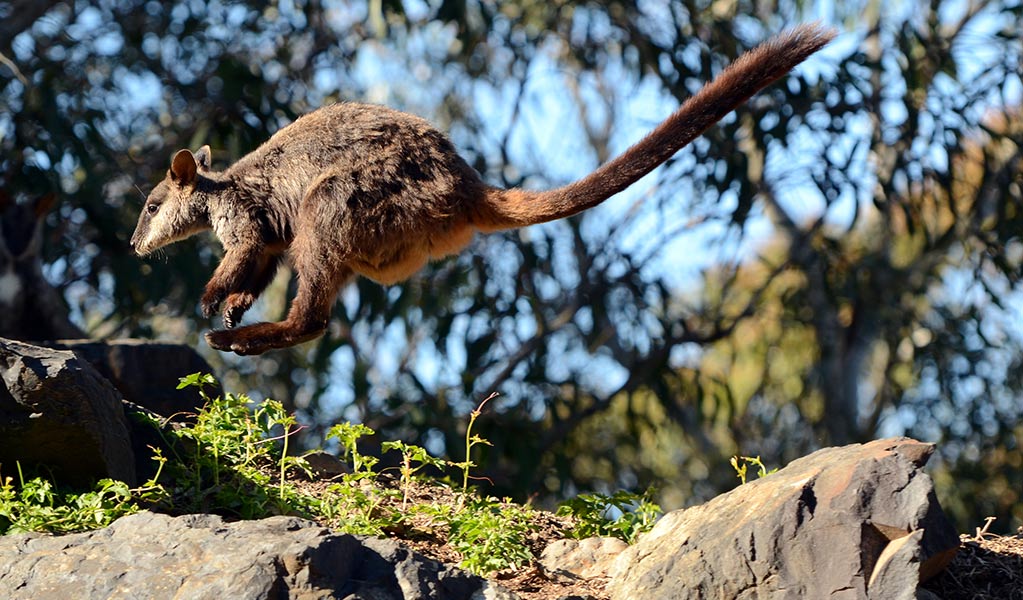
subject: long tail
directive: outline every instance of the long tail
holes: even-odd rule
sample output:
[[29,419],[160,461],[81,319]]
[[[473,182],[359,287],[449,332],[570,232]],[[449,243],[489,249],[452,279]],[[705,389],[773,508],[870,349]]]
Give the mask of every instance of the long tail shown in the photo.
[[475,225],[485,231],[495,231],[546,222],[574,215],[594,206],[623,190],[664,162],[715,123],[759,91],[779,79],[834,38],[835,31],[814,23],[802,25],[781,34],[741,56],[649,134],[622,154],[582,179],[560,188],[542,192],[513,189],[488,188]]

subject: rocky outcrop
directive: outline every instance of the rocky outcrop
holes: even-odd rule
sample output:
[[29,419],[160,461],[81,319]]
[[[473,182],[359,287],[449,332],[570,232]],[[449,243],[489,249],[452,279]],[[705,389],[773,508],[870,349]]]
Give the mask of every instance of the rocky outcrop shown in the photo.
[[[201,407],[202,400],[196,388],[176,389],[180,377],[195,372],[210,372],[210,366],[190,347],[174,344],[149,343],[137,340],[96,341],[66,340],[36,345],[0,338],[0,473],[13,474],[15,461],[30,470],[39,465],[64,484],[83,485],[107,476],[133,484],[149,478],[155,470],[151,447],[166,449],[166,440],[146,421],[164,421],[166,416],[185,421]],[[219,394],[219,389],[207,389],[209,394]],[[150,415],[154,419],[139,419],[142,414]]]
[[[676,598],[917,598],[919,583],[944,568],[960,542],[937,502],[930,479],[922,470],[934,447],[904,438],[822,450],[796,461],[777,473],[741,486],[700,506],[669,513],[632,548],[615,539],[564,540],[550,544],[541,557],[542,571],[558,577],[606,580],[612,600]],[[391,541],[335,534],[308,521],[288,516],[230,524],[213,515],[166,516],[146,512],[122,518],[107,529],[58,537],[34,534],[0,537],[0,598],[279,598],[452,599],[513,598],[509,592],[456,568],[431,561]],[[185,356],[187,351],[124,344],[69,344],[75,351],[46,348],[0,339],[0,474],[11,474],[15,459],[25,466],[42,465],[61,483],[85,484],[104,476],[135,484],[142,472],[133,462],[132,442],[142,458],[145,444],[159,445],[162,437],[149,426],[137,426],[124,416],[146,411],[122,399],[122,394],[89,362],[96,363],[124,388],[145,396],[147,384],[164,386],[141,376],[149,359],[163,369],[173,362],[161,353]],[[321,477],[332,477],[347,470],[333,456],[309,456]],[[126,384],[126,372],[139,379]],[[151,351],[148,359],[130,358]]]
[[637,544],[620,553],[613,566],[609,590],[613,600],[677,598],[783,598],[914,599],[920,581],[938,573],[951,559],[959,544],[957,534],[937,503],[930,478],[921,469],[933,451],[934,446],[907,439],[892,439],[822,450],[794,462],[780,471],[740,487],[699,506],[666,514]]
[[0,538],[0,597],[13,600],[47,598],[121,598],[150,599],[175,598],[232,600],[360,598],[382,600],[442,599],[449,600],[511,600],[516,597],[506,590],[459,569],[437,563],[400,547],[395,542],[333,533],[307,520],[282,516],[262,520],[228,523],[214,515],[191,515],[176,517],[144,512],[120,519],[104,530],[56,537],[24,533]]
[[[209,373],[213,371],[206,361],[190,347],[182,344],[163,343],[134,339],[121,339],[104,341],[82,340],[63,340],[42,344],[48,347],[72,351],[96,368],[98,372],[118,389],[126,400],[167,417],[180,414],[197,412],[202,405],[202,400],[196,388],[176,389],[180,377],[197,372]],[[214,396],[220,393],[220,389],[206,389],[207,393]]]
[[[740,487],[701,506],[669,513],[632,548],[608,538],[555,542],[542,555],[543,568],[555,576],[609,579],[608,592],[613,600],[676,598],[829,598],[913,599],[919,597],[918,583],[943,568],[958,546],[958,538],[936,502],[929,479],[921,470],[933,446],[901,438],[823,450],[795,462],[779,472]],[[92,597],[285,598],[461,599],[514,598],[510,592],[454,567],[428,560],[392,541],[337,534],[302,519],[287,517],[232,523],[211,515],[172,517],[145,512],[120,519],[107,529],[58,537],[28,534],[0,538],[0,598]]]
[[549,544],[542,552],[540,562],[544,569],[555,574],[564,574],[587,579],[599,577],[607,577],[617,558],[628,546],[625,542],[617,538],[603,537],[592,537],[580,540],[572,539],[562,539]]
[[6,475],[14,474],[16,460],[25,468],[44,466],[57,480],[71,484],[83,485],[102,477],[110,477],[132,484],[136,483],[134,459],[120,393],[89,364],[81,361],[72,352],[49,349],[0,338],[0,467]]

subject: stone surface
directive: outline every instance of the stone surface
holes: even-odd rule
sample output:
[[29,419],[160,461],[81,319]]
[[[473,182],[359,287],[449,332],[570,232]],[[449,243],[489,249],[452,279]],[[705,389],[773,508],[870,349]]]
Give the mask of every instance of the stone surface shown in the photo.
[[72,352],[56,350],[0,338],[0,475],[15,474],[15,461],[20,461],[23,467],[43,466],[58,481],[70,484],[85,484],[102,477],[111,477],[134,485],[136,481],[133,454],[119,392],[88,363],[80,360]]
[[[52,361],[62,361],[109,383],[100,385],[113,392],[124,414],[114,419],[125,424],[127,431],[123,434],[130,443],[129,454],[117,458],[118,463],[135,459],[131,471],[117,470],[118,478],[130,482],[143,482],[155,473],[156,465],[152,460],[152,447],[160,448],[170,455],[165,439],[147,423],[140,422],[139,415],[145,412],[158,422],[166,422],[168,417],[178,421],[188,421],[203,404],[197,388],[176,389],[180,377],[197,372],[211,372],[210,366],[190,347],[178,344],[152,343],[143,340],[125,339],[111,341],[67,340],[40,342],[32,352],[36,359],[46,356]],[[82,457],[72,443],[83,436],[101,439],[108,433],[94,427],[95,421],[87,419],[68,419],[59,427],[44,427],[42,422],[31,422],[29,442],[22,442],[20,437],[0,440],[0,462],[7,463],[18,460],[57,466],[57,473],[72,472],[72,479],[58,478],[61,483],[80,483],[115,473],[93,459],[93,454],[86,446]],[[75,383],[66,381],[39,383],[44,388],[64,387],[65,392],[59,412],[73,415],[76,410],[90,411],[88,407],[76,408],[72,405],[78,401],[86,403],[101,401],[85,389],[75,390]],[[24,429],[21,419],[16,423],[0,424],[0,434],[8,427]],[[40,371],[44,379],[57,375],[58,371],[49,372]],[[221,393],[218,388],[207,388],[207,393],[213,395]],[[101,402],[106,405],[108,393]]]
[[326,479],[333,479],[351,472],[351,470],[346,463],[339,459],[336,455],[320,450],[315,450],[303,454],[302,457],[306,462],[311,470],[317,478]]
[[189,515],[176,517],[144,512],[119,519],[106,529],[58,537],[24,534],[0,537],[0,597],[13,600],[47,598],[211,599],[215,600],[320,599],[412,600],[417,599],[474,600],[513,600],[515,595],[482,579],[455,568],[440,565],[388,541],[333,533],[309,521],[292,517],[274,517],[262,520],[228,523],[214,515]]
[[678,598],[822,598],[842,599],[879,598],[915,599],[919,581],[941,571],[959,547],[957,534],[937,503],[930,478],[921,471],[934,446],[907,439],[887,439],[864,444],[825,449],[798,460],[778,472],[739,487],[700,506],[669,513],[635,545],[620,554],[614,565],[609,591],[614,600]]
[[[161,343],[135,339],[121,339],[105,341],[79,340],[62,340],[44,344],[49,347],[73,351],[89,363],[118,389],[126,400],[167,417],[197,412],[203,404],[197,388],[176,389],[180,378],[196,372],[212,373],[212,367],[192,348],[182,344]],[[220,389],[206,389],[211,396],[219,395]]]
[[629,546],[619,538],[593,537],[581,540],[569,539],[559,540],[550,544],[543,550],[540,561],[543,567],[549,571],[557,573],[566,573],[583,578],[606,577],[618,555]]

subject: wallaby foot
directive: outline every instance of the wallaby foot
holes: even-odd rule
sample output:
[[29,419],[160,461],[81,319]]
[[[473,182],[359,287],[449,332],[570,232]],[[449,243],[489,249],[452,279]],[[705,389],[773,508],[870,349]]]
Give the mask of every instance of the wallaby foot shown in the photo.
[[206,333],[206,341],[214,349],[224,351],[232,351],[240,355],[256,355],[272,349],[292,346],[312,339],[321,335],[327,327],[325,322],[319,325],[292,323],[286,320],[278,323],[259,323],[229,330],[215,330]]

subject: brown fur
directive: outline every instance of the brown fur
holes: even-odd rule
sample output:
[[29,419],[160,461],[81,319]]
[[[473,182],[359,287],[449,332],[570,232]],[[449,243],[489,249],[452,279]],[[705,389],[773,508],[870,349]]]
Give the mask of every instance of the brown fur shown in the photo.
[[[644,176],[748,98],[783,75],[829,41],[835,34],[816,25],[805,25],[781,35],[742,56],[651,133],[620,156],[579,181],[551,191],[503,190],[487,186],[457,153],[450,141],[421,118],[382,107],[348,103],[325,107],[299,118],[222,173],[210,171],[210,148],[176,153],[166,179],[150,193],[131,243],[139,255],[211,227],[226,251],[202,298],[203,313],[209,317],[222,305],[226,330],[208,332],[207,341],[215,348],[249,355],[293,345],[322,335],[339,289],[357,273],[387,285],[406,279],[431,259],[457,253],[470,242],[475,232],[510,229],[567,217],[597,205]],[[263,323],[233,328],[269,283],[286,254],[298,275],[299,288],[286,319],[279,323]]]

